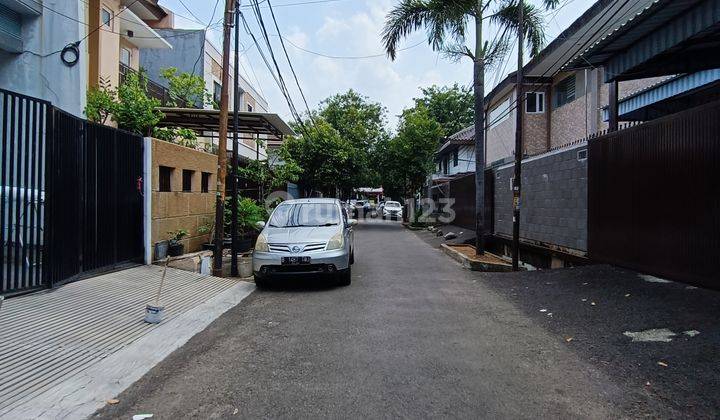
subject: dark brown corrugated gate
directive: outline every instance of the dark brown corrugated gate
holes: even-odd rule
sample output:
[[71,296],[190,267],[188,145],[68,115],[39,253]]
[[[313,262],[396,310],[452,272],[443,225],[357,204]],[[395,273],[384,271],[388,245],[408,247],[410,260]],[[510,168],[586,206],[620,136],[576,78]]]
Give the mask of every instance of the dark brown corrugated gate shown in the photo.
[[717,274],[717,263],[720,259],[720,101],[709,104],[590,140],[588,168],[588,250],[590,258],[665,277],[715,288],[720,287],[720,278]]

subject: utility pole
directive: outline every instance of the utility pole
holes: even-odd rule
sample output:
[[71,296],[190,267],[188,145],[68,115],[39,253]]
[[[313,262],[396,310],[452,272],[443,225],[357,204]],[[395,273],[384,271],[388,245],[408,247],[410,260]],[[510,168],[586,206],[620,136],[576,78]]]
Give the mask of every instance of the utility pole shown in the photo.
[[218,159],[215,222],[215,243],[213,269],[213,276],[222,277],[222,266],[224,234],[224,214],[225,184],[227,172],[227,137],[228,133],[229,83],[230,48],[231,36],[231,30],[233,23],[233,7],[236,0],[226,0],[223,34],[223,52],[222,65],[221,94],[219,122]]
[[516,272],[519,268],[519,245],[520,223],[521,175],[521,165],[523,154],[523,115],[524,111],[523,107],[524,101],[523,53],[524,35],[524,4],[523,0],[518,0],[518,63],[516,87],[517,100],[516,101],[516,127],[515,150],[514,178],[513,189],[513,227],[512,250],[512,267]]
[[240,104],[239,85],[239,30],[240,6],[241,0],[235,0],[235,12],[234,10],[235,25],[234,32],[235,36],[233,86],[234,99],[233,120],[234,131],[233,132],[233,146],[232,169],[231,184],[232,188],[231,227],[231,252],[231,277],[238,277],[238,260],[237,256],[238,242],[237,222],[238,212],[237,204],[238,200],[238,159],[239,147],[238,140],[239,118],[239,108]]
[[473,93],[474,97],[475,161],[475,229],[476,236],[475,245],[477,255],[483,255],[485,250],[484,234],[485,229],[485,129],[484,96],[485,54],[483,40],[483,0],[477,0],[475,22],[476,35],[475,46],[475,57],[473,65],[474,79]]

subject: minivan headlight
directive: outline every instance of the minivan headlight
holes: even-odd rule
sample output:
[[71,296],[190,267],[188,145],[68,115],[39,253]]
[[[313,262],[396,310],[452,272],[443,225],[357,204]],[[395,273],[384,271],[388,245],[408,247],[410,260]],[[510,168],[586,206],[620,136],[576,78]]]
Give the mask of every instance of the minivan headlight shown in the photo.
[[269,248],[268,244],[267,239],[264,234],[260,234],[257,239],[255,246],[255,251],[262,252],[269,252]]
[[331,237],[331,238],[328,242],[327,247],[326,245],[326,250],[333,250],[342,249],[344,245],[344,238],[343,233],[344,232],[340,231]]

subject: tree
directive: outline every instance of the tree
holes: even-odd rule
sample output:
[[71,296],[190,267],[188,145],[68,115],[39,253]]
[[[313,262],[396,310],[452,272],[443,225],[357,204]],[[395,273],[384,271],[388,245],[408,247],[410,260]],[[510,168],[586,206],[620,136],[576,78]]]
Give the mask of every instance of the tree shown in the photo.
[[332,126],[343,140],[347,141],[352,148],[348,177],[340,180],[338,186],[348,193],[352,187],[371,186],[378,182],[371,157],[371,153],[378,141],[386,139],[388,134],[385,128],[386,118],[386,110],[381,104],[373,102],[351,89],[346,93],[334,95],[322,102],[319,116]]
[[99,87],[91,87],[87,92],[87,97],[85,110],[85,114],[90,121],[102,124],[105,124],[112,113],[116,103],[116,91],[111,88],[109,82],[105,79],[101,77],[99,81]]
[[174,67],[165,68],[160,71],[161,76],[168,81],[169,92],[172,102],[171,106],[200,106],[213,103],[211,94],[206,89],[203,77],[186,72],[178,73],[178,69]]
[[[485,68],[498,61],[510,50],[509,34],[513,32],[517,34],[521,26],[518,21],[519,4],[518,0],[400,0],[399,4],[388,13],[383,31],[383,41],[385,49],[390,59],[395,60],[400,41],[416,30],[425,28],[429,44],[434,50],[442,52],[451,59],[458,60],[464,57],[470,58],[474,64],[473,82],[474,90],[475,135],[476,168],[475,172],[476,188],[476,252],[480,254],[484,253],[484,154],[485,143],[484,138],[484,94]],[[522,28],[528,47],[532,55],[536,55],[541,49],[545,40],[542,10],[526,1],[523,5],[524,20]],[[499,27],[500,35],[493,42],[483,41],[483,21],[486,17]],[[470,19],[474,22],[475,32],[474,52],[466,44],[466,36]],[[556,8],[560,0],[541,0],[545,9]],[[494,7],[493,13],[486,14],[490,7]]]
[[290,158],[297,163],[302,170],[298,181],[299,185],[308,195],[314,191],[320,191],[331,195],[335,194],[337,188],[350,176],[352,156],[355,150],[347,140],[341,137],[337,130],[320,116],[314,116],[315,124],[304,133],[296,137],[291,137],[287,139],[284,145]]
[[261,192],[260,201],[264,201],[269,194],[275,189],[285,187],[289,182],[296,183],[302,173],[302,169],[289,153],[287,143],[284,143],[276,152],[272,153],[268,151],[269,158],[266,160],[256,160],[252,161],[245,167],[238,168],[238,175],[243,178],[250,180],[258,184]]
[[433,172],[434,164],[433,159],[439,141],[443,135],[443,130],[441,126],[430,114],[429,110],[423,103],[419,103],[416,107],[404,110],[401,116],[397,135],[390,139],[382,141],[378,144],[377,153],[382,180],[382,184],[387,193],[393,197],[397,196],[407,198],[414,196],[423,186],[429,174]]
[[147,93],[147,80],[145,76],[140,73],[131,72],[126,75],[124,80],[117,89],[117,102],[113,108],[112,115],[112,119],[117,122],[119,128],[142,135],[148,135],[151,129],[163,118],[163,113],[155,109],[161,105],[158,99],[148,97]]
[[419,98],[414,99],[416,105],[422,104],[427,108],[429,115],[437,121],[442,127],[444,136],[449,136],[467,127],[473,123],[474,119],[474,101],[471,87],[461,87],[457,83],[452,86],[439,87],[434,85],[430,87],[421,89],[423,96]]

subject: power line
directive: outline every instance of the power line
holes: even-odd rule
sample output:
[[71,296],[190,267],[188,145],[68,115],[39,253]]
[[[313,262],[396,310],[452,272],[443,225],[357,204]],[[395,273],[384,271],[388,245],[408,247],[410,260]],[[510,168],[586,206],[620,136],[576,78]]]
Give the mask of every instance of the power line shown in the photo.
[[[205,28],[205,30],[206,34],[208,30],[215,16],[215,15],[219,1],[220,0],[216,0],[211,17]],[[205,50],[204,48],[201,48],[198,57],[195,62],[193,66],[193,69],[191,74],[194,76],[197,65],[202,57],[204,56]]]
[[[504,118],[506,116],[512,111],[517,109],[517,103],[519,98],[515,98],[511,103],[508,109],[499,116],[492,122],[489,125]],[[580,48],[579,51],[583,51],[588,44],[593,41],[598,34],[602,29],[602,25],[586,40]],[[603,19],[603,17],[609,13],[610,9],[605,9],[602,14],[580,37],[581,38],[589,33],[595,25]],[[563,60],[568,52],[565,52],[550,66],[546,70],[539,78],[542,78],[548,75],[549,71],[562,60]],[[628,4],[630,0],[625,0],[623,4],[615,10],[615,12],[605,21],[603,25],[608,23]],[[621,18],[611,23],[611,26],[615,26]],[[534,93],[537,91],[529,91],[525,93]],[[634,4],[636,4],[641,0],[636,0]],[[535,83],[534,85],[539,85],[539,83]],[[520,109],[518,112],[522,112]]]
[[[286,41],[291,45],[299,50],[303,51],[310,54],[327,58],[334,59],[345,59],[349,60],[358,59],[366,59],[373,58],[386,57],[385,53],[376,54],[361,56],[343,56],[331,55],[309,50],[300,46],[299,46],[286,37],[280,36],[280,38]],[[424,43],[424,40],[404,48],[398,49],[398,51],[403,51],[411,49],[416,47]]]
[[[311,1],[306,1],[290,3],[279,4],[274,7],[283,7],[303,5],[319,4],[326,3],[332,3],[342,1],[348,1],[346,0],[309,0]],[[252,5],[243,5],[242,8],[255,7]],[[260,0],[258,4],[261,4],[265,2],[270,2],[267,0]],[[265,8],[267,7],[262,7]]]
[[317,126],[313,116],[309,106],[304,92],[301,86],[296,73],[295,70],[284,43],[282,34],[281,34],[270,0],[266,0],[279,38],[280,38],[280,42],[297,86],[302,98],[306,108],[308,115],[314,126]]
[[292,116],[296,123],[305,131],[305,129],[301,119],[298,117],[291,99],[285,90],[268,59],[262,49],[257,39],[250,29],[247,21],[243,13],[240,14],[246,32],[251,38],[259,54],[273,79],[279,88],[288,106]]

